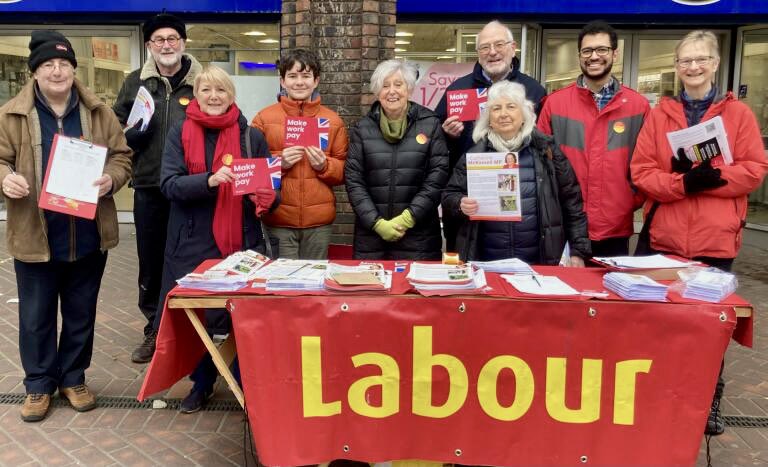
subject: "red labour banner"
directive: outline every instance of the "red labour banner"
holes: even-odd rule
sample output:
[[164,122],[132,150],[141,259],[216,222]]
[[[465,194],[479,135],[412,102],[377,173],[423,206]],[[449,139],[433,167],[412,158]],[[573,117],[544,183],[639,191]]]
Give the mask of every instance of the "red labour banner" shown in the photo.
[[713,304],[509,301],[483,298],[358,297],[269,297],[232,299],[230,303],[248,412],[260,461],[267,465],[302,465],[343,458],[372,462],[399,459],[418,459],[479,465],[690,465],[695,463],[719,367],[736,321],[733,307]]

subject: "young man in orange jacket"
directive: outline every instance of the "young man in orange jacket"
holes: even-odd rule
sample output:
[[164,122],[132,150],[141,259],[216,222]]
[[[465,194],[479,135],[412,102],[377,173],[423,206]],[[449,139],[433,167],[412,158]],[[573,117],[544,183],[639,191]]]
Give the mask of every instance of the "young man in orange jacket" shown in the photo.
[[[333,186],[342,184],[348,144],[347,132],[342,120],[334,111],[322,105],[316,91],[320,77],[320,63],[312,52],[297,48],[281,59],[279,65],[280,83],[285,95],[281,95],[278,102],[261,110],[251,123],[265,134],[271,154],[282,157],[281,204],[276,210],[264,217],[269,233],[279,239],[279,257],[298,259],[326,259],[336,210]],[[287,117],[309,117],[323,119],[322,133],[328,132],[327,142],[309,146],[285,146],[285,122]]]

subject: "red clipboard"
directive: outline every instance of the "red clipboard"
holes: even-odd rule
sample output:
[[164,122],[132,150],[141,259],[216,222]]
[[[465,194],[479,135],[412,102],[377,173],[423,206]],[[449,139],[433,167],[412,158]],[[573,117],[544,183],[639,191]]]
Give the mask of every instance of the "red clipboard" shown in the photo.
[[[72,143],[74,139],[72,138],[55,134],[43,181],[42,188],[39,199],[38,206],[43,209],[93,220],[96,214],[97,204],[68,198],[47,192],[47,187],[49,175],[57,145],[64,141]],[[91,143],[83,142],[92,146],[96,146]]]

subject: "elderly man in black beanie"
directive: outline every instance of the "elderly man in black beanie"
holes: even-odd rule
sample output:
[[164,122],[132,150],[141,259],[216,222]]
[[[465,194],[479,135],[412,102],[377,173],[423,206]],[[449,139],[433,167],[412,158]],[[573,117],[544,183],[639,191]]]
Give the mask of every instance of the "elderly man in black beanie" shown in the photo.
[[134,190],[134,218],[139,263],[138,292],[138,307],[147,319],[144,329],[144,339],[131,355],[132,362],[148,363],[154,354],[156,333],[160,323],[154,323],[158,307],[163,307],[164,297],[159,297],[169,210],[169,204],[160,191],[160,167],[166,135],[172,123],[184,119],[186,112],[186,107],[193,98],[193,80],[203,68],[195,58],[185,53],[186,28],[184,22],[174,15],[162,13],[149,19],[143,25],[144,41],[149,53],[148,58],[143,67],[132,72],[125,81],[113,109],[121,123],[125,125],[138,91],[142,86],[148,90],[155,102],[155,112],[145,131],[140,131],[141,122],[125,132],[128,142],[135,153],[132,182]]
[[[108,250],[118,244],[118,229],[116,209],[112,196],[129,178],[131,154],[121,127],[110,108],[75,78],[76,58],[71,43],[57,31],[32,31],[28,64],[34,78],[16,96],[0,109],[0,178],[7,208],[7,249],[13,257],[19,300],[19,350],[25,374],[24,383],[27,395],[21,410],[21,418],[28,422],[43,420],[48,411],[52,395],[57,391],[78,411],[92,410],[97,400],[85,384],[85,369],[89,367],[92,355],[97,301]],[[108,149],[103,175],[93,183],[100,188],[95,219],[89,219],[38,208],[43,173],[49,162],[55,134],[83,139]],[[57,340],[57,318],[60,301],[62,325]]]

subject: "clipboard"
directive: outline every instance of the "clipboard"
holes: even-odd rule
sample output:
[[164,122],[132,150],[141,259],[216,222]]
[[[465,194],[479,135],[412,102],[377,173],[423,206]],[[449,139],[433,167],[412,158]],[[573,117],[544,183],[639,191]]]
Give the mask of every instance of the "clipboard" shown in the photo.
[[[704,263],[698,262],[683,267],[663,268],[642,268],[620,267],[610,263],[600,261],[594,258],[590,258],[590,261],[607,269],[613,272],[622,272],[645,276],[651,279],[665,281],[676,280],[680,277],[676,273],[689,267],[706,267]],[[665,257],[683,262],[688,262],[689,260],[680,256],[669,254],[664,254]]]
[[[94,203],[52,193],[48,192],[48,184],[50,177],[51,168],[58,148],[63,144],[68,144],[83,145],[83,149],[102,151],[106,159],[107,148],[102,146],[95,145],[90,142],[57,134],[55,133],[48,162],[46,169],[38,204],[39,208],[47,210],[94,220],[97,208],[98,200]],[[103,173],[103,163],[101,169]]]

